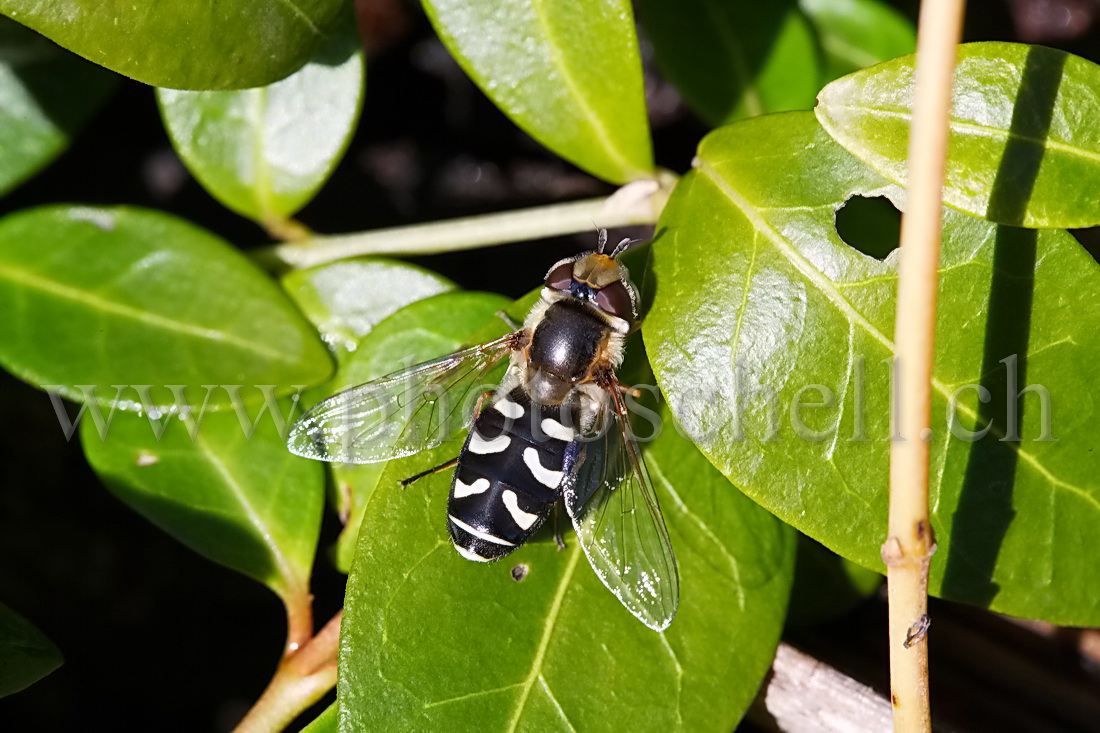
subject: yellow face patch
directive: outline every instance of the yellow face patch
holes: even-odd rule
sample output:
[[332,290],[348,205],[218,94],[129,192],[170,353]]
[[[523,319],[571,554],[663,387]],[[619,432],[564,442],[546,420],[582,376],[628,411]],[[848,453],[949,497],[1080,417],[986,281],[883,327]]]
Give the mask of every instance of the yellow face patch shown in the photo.
[[584,283],[596,289],[601,289],[615,282],[622,280],[622,273],[620,265],[609,256],[599,253],[590,253],[574,263],[573,276],[576,281]]

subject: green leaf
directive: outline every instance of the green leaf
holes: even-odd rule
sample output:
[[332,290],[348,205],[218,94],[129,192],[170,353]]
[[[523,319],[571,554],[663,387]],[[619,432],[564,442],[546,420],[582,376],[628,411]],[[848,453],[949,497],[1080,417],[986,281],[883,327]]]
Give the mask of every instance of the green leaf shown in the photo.
[[882,0],[799,0],[799,6],[808,17],[818,37],[823,54],[823,83],[855,71],[916,51],[916,39],[915,30],[910,20]]
[[64,51],[35,33],[6,18],[0,17],[0,193],[5,193],[43,168],[66,149],[71,139],[103,103],[116,85],[117,77]]
[[524,0],[502,0],[490,3],[472,3],[459,0],[422,0],[439,37],[469,76],[513,122],[550,150],[588,172],[615,184],[653,176],[653,162],[645,104],[641,64],[630,3],[626,0],[580,3],[552,0],[535,3]]
[[[340,391],[385,375],[398,369],[437,357],[484,339],[475,338],[487,324],[498,330],[493,336],[507,333],[507,325],[494,313],[509,306],[511,301],[501,296],[484,293],[455,292],[442,294],[412,303],[382,321],[363,339],[358,350],[344,363],[331,384],[311,395],[319,400]],[[333,471],[336,505],[345,525],[336,546],[336,566],[346,573],[350,568],[366,505],[381,479],[386,464],[333,464]]]
[[[1100,116],[1100,101],[1094,91],[1100,87],[1100,66],[1062,51],[1036,46],[995,42],[964,44],[959,48],[950,121],[951,135],[943,196],[948,206],[999,223],[1041,228],[1094,226],[1100,224],[1100,198],[1089,194],[1100,187],[1100,133],[1094,121]],[[819,121],[832,136],[853,154],[891,181],[903,187],[907,180],[907,150],[913,91],[914,56],[907,56],[837,80],[821,90],[816,110]]]
[[81,440],[88,462],[112,492],[146,518],[200,554],[263,582],[286,600],[308,595],[312,564],[318,538],[323,500],[324,470],[320,464],[291,455],[285,448],[285,419],[294,404],[287,399],[244,414],[213,412],[196,415],[191,425],[175,416],[152,417],[118,413],[103,434],[91,420],[81,424]]
[[499,563],[484,565],[465,561],[452,549],[445,525],[450,474],[436,473],[401,491],[397,481],[455,456],[457,443],[388,464],[368,503],[348,587],[341,647],[339,689],[342,730],[405,729],[456,730],[572,730],[579,725],[598,730],[731,730],[754,697],[774,654],[791,581],[794,548],[792,531],[741,495],[678,433],[665,410],[660,435],[645,452],[681,569],[680,613],[666,632],[654,633],[637,621],[597,579],[571,533],[566,533],[567,550],[558,552],[549,526],[532,541]]
[[61,653],[48,638],[28,621],[5,605],[0,602],[0,698],[24,689],[57,669],[63,662]]
[[799,11],[796,0],[777,0],[761,3],[734,3],[721,0],[643,0],[638,9],[647,34],[653,43],[655,58],[662,71],[681,92],[690,105],[710,124],[719,125],[737,119],[776,111],[811,108],[819,86],[820,72],[816,46],[809,24]]
[[320,43],[326,28],[345,4],[339,0],[224,0],[213,4],[207,0],[174,0],[170,2],[135,3],[118,0],[56,0],[46,3],[35,0],[0,0],[0,12],[31,28],[65,48],[96,63],[150,85],[186,89],[229,89],[264,85],[289,75],[307,61]]
[[281,280],[284,289],[318,330],[338,362],[342,363],[358,350],[360,341],[373,327],[405,305],[456,288],[451,281],[429,270],[402,261],[364,257],[288,272]]
[[163,120],[176,151],[201,184],[227,207],[258,222],[273,226],[296,212],[310,200],[328,178],[345,151],[358,120],[364,87],[364,58],[353,18],[332,31],[313,59],[291,76],[266,86],[237,91],[184,91],[158,88],[157,95]]
[[[301,386],[322,382],[331,371],[331,362],[316,334],[277,286],[240,254],[215,236],[175,218],[143,209],[51,206],[14,214],[0,220],[0,313],[0,364],[23,380],[71,398],[132,409],[172,409],[183,395],[194,406],[208,398],[211,409],[229,408],[233,392],[217,385],[245,385],[242,396],[250,398],[259,385],[274,385],[275,395],[291,394]],[[130,386],[154,385],[145,395]],[[177,395],[162,385],[183,385]]]
[[330,705],[315,719],[302,729],[302,733],[336,733],[339,729],[339,710],[335,703]]
[[[695,169],[679,183],[657,228],[665,233],[652,246],[653,305],[642,330],[658,382],[687,431],[715,466],[757,502],[846,558],[881,572],[880,546],[886,537],[890,378],[897,252],[880,261],[843,244],[834,229],[834,213],[851,195],[887,195],[897,203],[902,193],[834,143],[808,113],[791,113],[737,124],[710,134],[699,147]],[[1100,453],[1093,450],[1097,405],[1091,356],[1100,348],[1100,321],[1089,299],[1100,287],[1100,266],[1064,231],[1011,229],[945,209],[932,407],[931,518],[939,548],[932,562],[931,592],[1007,613],[1074,625],[1100,624],[1100,599],[1093,589],[1100,556]],[[988,391],[989,401],[979,404],[977,384]],[[964,439],[990,425],[985,438]],[[1026,385],[1038,385],[1016,401]]]

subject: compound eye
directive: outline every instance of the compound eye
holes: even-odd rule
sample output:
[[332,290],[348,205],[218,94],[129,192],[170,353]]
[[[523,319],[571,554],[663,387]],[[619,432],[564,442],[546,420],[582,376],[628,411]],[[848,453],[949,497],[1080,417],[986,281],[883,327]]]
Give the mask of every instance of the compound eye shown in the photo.
[[556,290],[569,290],[573,280],[573,262],[569,261],[561,264],[553,269],[548,275],[546,279],[547,286]]
[[624,284],[620,281],[610,284],[597,292],[595,298],[596,305],[605,312],[629,321],[633,319],[633,303]]

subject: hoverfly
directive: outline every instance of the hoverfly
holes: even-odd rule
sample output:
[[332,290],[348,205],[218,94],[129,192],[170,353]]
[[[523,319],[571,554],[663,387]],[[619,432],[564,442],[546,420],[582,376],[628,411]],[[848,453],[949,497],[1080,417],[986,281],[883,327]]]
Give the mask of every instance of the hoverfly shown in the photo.
[[[614,372],[623,359],[625,339],[637,324],[637,292],[617,257],[632,241],[624,240],[606,255],[607,232],[601,229],[597,250],[559,261],[548,272],[540,298],[519,329],[503,337],[404,369],[332,396],[309,409],[290,429],[288,448],[306,458],[349,463],[372,463],[409,455],[439,445],[455,431],[469,426],[468,435],[455,464],[448,504],[448,530],[459,555],[484,563],[505,557],[531,537],[561,500],[594,572],[629,611],[651,629],[664,630],[675,616],[679,594],[677,564],[649,476],[630,427],[624,396],[632,391],[620,384]],[[483,393],[475,410],[469,406],[489,371],[505,356],[510,357],[507,371],[497,390]]]

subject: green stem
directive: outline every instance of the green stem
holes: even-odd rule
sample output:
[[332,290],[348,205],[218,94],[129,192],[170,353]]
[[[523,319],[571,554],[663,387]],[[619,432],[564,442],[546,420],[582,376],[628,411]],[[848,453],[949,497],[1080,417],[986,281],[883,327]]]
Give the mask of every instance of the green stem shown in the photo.
[[351,257],[366,255],[422,255],[463,250],[585,231],[594,227],[604,228],[655,223],[676,179],[675,174],[663,173],[658,180],[637,181],[622,187],[613,196],[514,211],[344,235],[315,236],[307,240],[277,244],[256,251],[253,256],[270,270],[300,269]]

